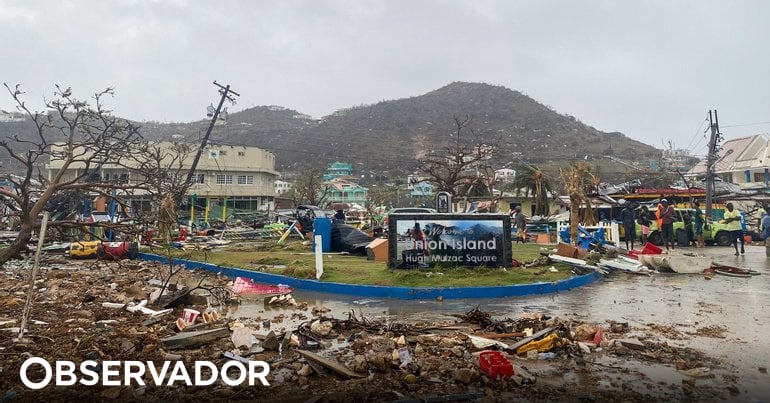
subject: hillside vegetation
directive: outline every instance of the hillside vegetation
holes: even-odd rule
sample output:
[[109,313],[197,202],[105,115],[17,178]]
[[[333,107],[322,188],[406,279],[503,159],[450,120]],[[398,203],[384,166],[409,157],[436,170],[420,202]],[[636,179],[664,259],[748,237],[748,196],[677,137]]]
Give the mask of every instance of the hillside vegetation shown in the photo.
[[[298,111],[287,108],[259,106],[228,114],[227,124],[216,126],[211,137],[212,142],[262,147],[276,153],[279,170],[291,171],[311,163],[320,164],[339,160],[353,163],[360,172],[412,172],[416,167],[416,158],[423,153],[436,149],[453,138],[448,135],[455,131],[454,118],[469,115],[473,120],[472,129],[487,142],[500,145],[495,164],[516,163],[518,155],[531,164],[555,168],[577,159],[598,159],[609,154],[628,163],[639,162],[642,167],[659,156],[659,151],[653,147],[631,139],[620,133],[606,133],[584,124],[573,116],[561,114],[521,93],[504,87],[478,83],[456,82],[423,95],[349,108],[318,120],[309,118]],[[209,122],[202,120],[189,123],[142,122],[142,134],[149,139],[169,139],[175,135],[198,142]],[[608,160],[600,160],[605,172],[624,173],[627,178],[633,171],[620,165],[610,166]],[[6,135],[26,126],[21,124],[2,123],[0,133]]]

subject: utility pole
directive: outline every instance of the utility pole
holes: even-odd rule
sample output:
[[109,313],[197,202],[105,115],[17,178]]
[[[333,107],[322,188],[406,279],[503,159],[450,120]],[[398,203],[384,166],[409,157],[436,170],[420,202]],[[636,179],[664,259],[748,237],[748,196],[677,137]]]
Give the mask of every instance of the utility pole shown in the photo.
[[718,144],[721,139],[721,134],[719,128],[717,111],[713,109],[713,115],[711,110],[708,111],[708,116],[711,132],[709,144],[709,149],[707,157],[706,176],[706,209],[705,214],[707,218],[712,218],[712,200],[715,190],[714,178],[715,180],[715,167],[718,155]]
[[230,85],[223,86],[214,81],[213,84],[219,87],[219,92],[221,95],[220,101],[214,113],[211,121],[206,133],[203,138],[190,168],[185,184],[187,189],[191,186],[193,177],[202,153],[206,145],[223,106],[225,99],[229,100],[233,104],[235,104],[235,99],[230,94],[237,96],[241,95],[230,89]]
[[[235,104],[235,100],[233,96],[240,96],[239,94],[230,89],[230,85],[223,86],[214,81],[213,84],[219,87],[219,93],[221,94],[221,98],[219,104],[214,112],[209,126],[203,138],[192,163],[182,190],[178,196],[180,198],[174,202],[178,205],[181,200],[185,195],[192,185],[196,169],[203,151],[205,148],[214,126],[218,118],[225,100],[229,100],[233,104]],[[194,220],[195,196],[193,193],[191,200],[190,209],[190,216],[189,225],[192,227]]]

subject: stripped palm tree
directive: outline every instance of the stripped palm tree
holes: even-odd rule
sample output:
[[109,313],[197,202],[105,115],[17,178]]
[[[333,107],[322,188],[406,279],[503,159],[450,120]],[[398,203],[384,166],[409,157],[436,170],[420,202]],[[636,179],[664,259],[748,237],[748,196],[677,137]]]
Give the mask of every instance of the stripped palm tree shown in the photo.
[[517,168],[517,173],[512,184],[518,195],[523,189],[525,197],[533,196],[535,205],[534,215],[549,215],[549,209],[548,196],[552,189],[550,181],[544,173],[537,167],[527,165],[523,165]]
[[570,219],[570,237],[573,242],[577,244],[578,236],[578,226],[580,219],[580,208],[581,204],[586,203],[587,208],[585,210],[584,223],[594,223],[595,220],[590,201],[586,193],[586,185],[590,169],[590,164],[580,161],[581,162],[571,163],[569,168],[559,170],[570,200],[570,206],[571,210]]

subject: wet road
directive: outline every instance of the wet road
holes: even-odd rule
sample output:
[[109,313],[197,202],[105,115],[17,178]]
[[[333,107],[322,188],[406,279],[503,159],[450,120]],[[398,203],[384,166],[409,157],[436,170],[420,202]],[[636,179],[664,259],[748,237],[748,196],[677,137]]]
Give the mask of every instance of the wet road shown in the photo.
[[[743,401],[770,400],[770,376],[759,369],[770,367],[770,326],[766,325],[770,317],[770,260],[765,255],[765,246],[747,246],[745,255],[734,257],[732,247],[708,247],[704,249],[682,248],[677,252],[691,251],[712,256],[717,263],[757,270],[763,274],[746,278],[729,277],[718,275],[708,281],[701,275],[660,274],[651,276],[620,274],[611,276],[602,281],[567,292],[545,295],[509,298],[435,301],[369,300],[363,298],[296,291],[294,299],[330,308],[335,317],[341,318],[352,308],[376,316],[384,315],[400,321],[453,320],[453,314],[464,313],[478,305],[483,310],[489,311],[499,318],[516,318],[523,312],[541,312],[547,315],[596,323],[603,323],[608,320],[628,322],[632,329],[651,323],[669,326],[680,333],[668,341],[671,345],[696,348],[726,363],[719,373],[739,376],[740,395],[733,397]],[[648,369],[650,379],[662,378],[670,382],[679,376],[674,369],[661,367]],[[238,310],[237,316],[265,315],[262,304],[244,304]],[[699,328],[724,327],[723,338],[695,334]],[[719,383],[720,376],[711,380]]]

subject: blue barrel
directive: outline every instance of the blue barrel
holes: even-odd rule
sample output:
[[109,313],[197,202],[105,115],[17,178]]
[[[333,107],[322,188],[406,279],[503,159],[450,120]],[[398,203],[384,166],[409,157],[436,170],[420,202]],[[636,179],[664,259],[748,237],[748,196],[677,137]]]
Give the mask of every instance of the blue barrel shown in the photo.
[[[331,241],[332,223],[332,219],[328,218],[315,218],[313,225],[313,229],[314,241],[316,235],[320,235],[322,238],[322,252],[331,252]],[[315,251],[315,240],[313,246],[313,251]]]

